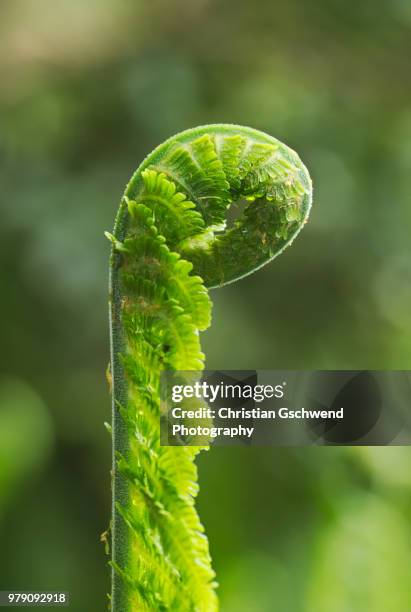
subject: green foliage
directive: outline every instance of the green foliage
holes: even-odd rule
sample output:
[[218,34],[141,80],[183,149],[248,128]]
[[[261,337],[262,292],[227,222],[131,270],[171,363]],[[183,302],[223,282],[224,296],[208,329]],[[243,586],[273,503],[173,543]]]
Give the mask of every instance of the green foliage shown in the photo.
[[[360,612],[364,610],[375,612],[402,612],[408,609],[411,598],[411,587],[409,579],[409,569],[411,561],[410,540],[406,522],[401,512],[390,504],[370,493],[351,497],[348,503],[342,503],[334,520],[319,536],[314,555],[308,587],[306,607],[306,612]],[[396,560],[391,563],[382,563],[386,559]]]
[[[142,610],[171,610],[213,612],[218,606],[207,540],[194,505],[198,487],[194,458],[201,447],[161,447],[159,436],[160,400],[160,374],[162,370],[202,370],[204,363],[198,332],[210,326],[211,302],[206,288],[224,284],[248,274],[273,258],[291,242],[306,220],[311,202],[311,184],[308,173],[296,154],[275,139],[249,128],[215,125],[183,132],[160,146],[141,165],[128,186],[121,204],[114,231],[111,270],[112,323],[113,425],[114,447],[113,587],[112,606],[115,612]],[[245,201],[244,212],[231,223],[228,218],[230,204]]]
[[34,477],[43,468],[50,456],[53,444],[53,429],[49,413],[42,400],[29,385],[16,378],[0,377],[0,521],[5,509],[14,498]]

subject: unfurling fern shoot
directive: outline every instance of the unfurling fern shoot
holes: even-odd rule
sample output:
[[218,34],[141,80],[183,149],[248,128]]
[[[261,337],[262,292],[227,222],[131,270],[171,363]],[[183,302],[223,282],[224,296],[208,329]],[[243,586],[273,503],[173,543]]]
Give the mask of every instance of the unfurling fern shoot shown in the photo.
[[[208,289],[221,286],[245,276],[271,260],[290,244],[305,222],[310,209],[312,189],[309,174],[296,153],[274,138],[253,129],[232,125],[209,125],[182,132],[162,144],[145,159],[129,182],[119,208],[113,235],[107,234],[113,243],[111,261],[111,364],[113,399],[112,429],[113,441],[112,591],[111,604],[113,612],[157,611],[212,612],[219,609],[207,541],[194,504],[198,488],[194,459],[200,447],[160,446],[160,374],[162,370],[202,370],[204,363],[198,332],[210,325],[211,305]],[[243,202],[243,212],[233,221],[229,215],[230,205]]]

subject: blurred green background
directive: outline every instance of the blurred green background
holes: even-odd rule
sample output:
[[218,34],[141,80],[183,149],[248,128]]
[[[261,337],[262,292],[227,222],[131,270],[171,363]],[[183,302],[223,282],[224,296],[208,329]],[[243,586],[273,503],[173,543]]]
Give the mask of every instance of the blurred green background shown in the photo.
[[[298,150],[313,175],[316,196],[310,222],[291,248],[271,265],[238,283],[213,292],[215,322],[203,338],[208,368],[352,368],[411,369],[411,104],[411,4],[406,0],[310,0],[266,1],[162,0],[2,0],[0,13],[0,173],[2,217],[1,254],[0,503],[0,589],[70,590],[73,612],[104,611],[110,578],[99,536],[108,525],[110,506],[110,441],[102,422],[110,419],[110,401],[104,373],[108,361],[107,280],[109,245],[102,232],[111,228],[124,185],[145,154],[177,131],[203,123],[234,122],[265,130]],[[264,449],[218,448],[199,457],[201,489],[198,505],[210,539],[223,612],[408,612],[411,608],[411,477],[409,448],[346,448]]]

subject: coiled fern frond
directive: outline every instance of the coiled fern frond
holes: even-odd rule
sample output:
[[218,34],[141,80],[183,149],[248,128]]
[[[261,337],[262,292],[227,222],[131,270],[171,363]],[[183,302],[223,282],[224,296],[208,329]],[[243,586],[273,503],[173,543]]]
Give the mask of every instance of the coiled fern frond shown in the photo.
[[207,540],[194,505],[198,488],[194,459],[200,447],[169,447],[160,445],[160,374],[162,370],[202,370],[204,363],[198,332],[210,326],[211,304],[208,288],[220,286],[246,275],[268,262],[290,244],[307,219],[311,203],[311,182],[307,171],[296,153],[272,137],[252,129],[233,125],[210,125],[182,132],[159,146],[143,161],[128,185],[120,205],[113,235],[108,235],[113,244],[111,263],[111,317],[113,408],[113,498],[112,547],[113,584],[111,603],[113,612],[157,611],[214,612],[218,606]]

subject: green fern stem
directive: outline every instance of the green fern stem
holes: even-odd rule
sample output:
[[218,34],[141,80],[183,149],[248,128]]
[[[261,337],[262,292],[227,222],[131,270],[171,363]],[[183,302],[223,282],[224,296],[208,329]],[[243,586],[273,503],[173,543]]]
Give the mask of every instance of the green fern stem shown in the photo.
[[[195,457],[201,447],[169,447],[160,445],[160,402],[159,379],[162,370],[201,371],[205,365],[198,332],[210,326],[211,302],[208,289],[229,283],[254,271],[272,259],[290,244],[305,222],[310,209],[312,189],[309,174],[296,153],[272,137],[253,129],[232,125],[210,125],[182,132],[162,144],[145,159],[129,182],[119,208],[113,235],[108,235],[113,244],[110,268],[113,468],[112,585],[111,605],[113,612],[157,611],[212,612],[218,609],[215,580],[206,539],[194,503],[198,489]],[[240,211],[235,219],[231,213]]]

